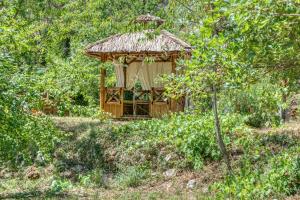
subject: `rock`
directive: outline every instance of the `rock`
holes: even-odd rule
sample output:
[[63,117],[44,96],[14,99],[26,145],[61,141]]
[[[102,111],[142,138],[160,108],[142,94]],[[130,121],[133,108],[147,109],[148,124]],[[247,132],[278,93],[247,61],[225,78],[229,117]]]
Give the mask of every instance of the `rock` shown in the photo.
[[165,176],[170,178],[171,177],[175,176],[176,174],[176,170],[174,169],[170,169],[164,172],[164,174]]
[[166,163],[167,162],[172,158],[172,154],[168,154],[165,158]]
[[45,159],[42,153],[40,152],[39,151],[36,157],[35,162],[39,165],[44,166],[45,164]]
[[5,168],[1,170],[0,173],[0,178],[5,178],[3,179],[9,178],[13,175],[12,174],[7,168]]
[[72,171],[68,170],[69,171],[65,171],[61,173],[60,172],[60,176],[66,178],[71,178],[75,175],[74,174]]
[[32,179],[31,180],[40,178],[40,173],[36,167],[34,166],[29,167],[26,171],[26,176],[28,179]]
[[196,185],[197,183],[195,179],[192,179],[188,181],[187,186],[188,189],[193,189]]

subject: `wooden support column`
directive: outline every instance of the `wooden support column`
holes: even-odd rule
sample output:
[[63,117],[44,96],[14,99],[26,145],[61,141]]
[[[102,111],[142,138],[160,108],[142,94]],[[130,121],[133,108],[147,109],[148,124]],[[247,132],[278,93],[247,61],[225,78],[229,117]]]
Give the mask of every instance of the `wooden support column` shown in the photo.
[[[176,100],[172,99],[170,99],[170,111],[172,112],[176,112],[177,108],[177,104]],[[173,55],[171,59],[172,61],[172,74],[176,74],[176,57],[174,56]]]
[[101,68],[100,77],[100,107],[102,111],[104,111],[105,97],[105,81],[106,73],[106,69]]
[[127,83],[126,77],[127,71],[127,67],[123,66],[124,82],[124,88],[126,88],[126,81]]
[[176,72],[176,57],[172,57],[172,73],[175,74]]

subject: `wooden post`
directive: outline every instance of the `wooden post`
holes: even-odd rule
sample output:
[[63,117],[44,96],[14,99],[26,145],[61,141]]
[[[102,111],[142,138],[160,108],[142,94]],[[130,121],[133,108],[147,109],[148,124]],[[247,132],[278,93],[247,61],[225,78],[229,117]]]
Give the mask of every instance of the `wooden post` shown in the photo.
[[105,97],[105,81],[106,73],[106,69],[101,68],[100,79],[100,107],[102,111],[104,111]]
[[[172,112],[176,112],[177,110],[177,101],[173,99],[170,99],[170,111]],[[176,72],[176,57],[174,56],[172,56],[172,72],[171,70],[172,74],[174,74],[175,76]]]
[[125,88],[126,88],[126,84],[127,80],[126,79],[127,69],[124,65],[123,67],[124,81],[124,85],[123,83],[124,87]]
[[176,72],[176,57],[172,57],[172,73],[175,74]]

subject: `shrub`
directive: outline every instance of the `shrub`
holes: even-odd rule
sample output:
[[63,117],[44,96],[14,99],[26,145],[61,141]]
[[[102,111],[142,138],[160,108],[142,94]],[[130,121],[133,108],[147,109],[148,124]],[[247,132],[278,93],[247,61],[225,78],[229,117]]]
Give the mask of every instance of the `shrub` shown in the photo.
[[135,187],[141,184],[143,180],[145,180],[148,176],[149,178],[150,173],[149,169],[148,169],[144,166],[131,166],[122,171],[118,174],[116,179],[118,184],[121,186],[128,187]]
[[278,111],[280,106],[281,98],[281,93],[278,85],[270,84],[268,80],[263,79],[262,81],[245,88],[226,91],[223,92],[220,102],[221,103],[220,107],[224,112],[231,113],[239,113],[246,116],[245,123],[250,126],[257,127],[265,127],[276,126],[280,124],[280,117]]
[[72,187],[72,183],[70,181],[61,179],[56,179],[58,180],[53,180],[51,184],[50,192],[54,193],[58,193],[63,192],[63,191]]
[[39,159],[39,162],[46,162],[52,160],[52,155],[55,149],[55,145],[64,137],[63,133],[57,130],[52,122],[49,118],[45,117],[36,117],[25,114],[19,114],[18,116],[14,116],[5,118],[5,121],[1,122],[0,147],[0,163],[4,164],[4,163],[14,167],[21,165],[19,164],[25,165],[33,163],[37,159]]
[[272,156],[268,157],[268,163],[259,167],[255,166],[248,160],[241,169],[241,171],[233,177],[227,177],[223,182],[215,183],[212,187],[218,198],[223,199],[236,197],[234,198],[239,199],[267,199],[271,197],[281,198],[287,195],[292,195],[299,191],[300,187],[300,157],[298,153],[300,150],[299,146],[298,146],[273,157]]
[[102,169],[95,169],[84,175],[79,174],[79,181],[81,185],[86,186],[106,186],[106,184],[104,180],[104,173]]
[[71,116],[75,116],[90,117],[96,118],[102,120],[104,120],[108,118],[109,116],[109,114],[104,112],[100,110],[99,106],[87,106],[75,105],[71,105],[70,107],[70,111],[69,111]]
[[[215,134],[213,116],[208,114],[200,116],[194,115],[188,115],[183,113],[181,114],[176,114],[160,119],[156,119],[131,123],[114,129],[114,132],[120,136],[123,135],[129,135],[136,139],[128,141],[128,148],[132,148],[134,151],[138,149],[145,149],[147,146],[151,148],[158,146],[168,146],[175,147],[175,151],[184,157],[187,161],[191,163],[194,168],[201,168],[205,160],[216,160],[220,158],[220,153],[215,138]],[[243,125],[243,117],[232,115],[225,116],[222,116],[222,129],[224,133],[224,140],[227,145],[230,143],[229,134],[240,125]],[[161,152],[156,153],[160,154]]]

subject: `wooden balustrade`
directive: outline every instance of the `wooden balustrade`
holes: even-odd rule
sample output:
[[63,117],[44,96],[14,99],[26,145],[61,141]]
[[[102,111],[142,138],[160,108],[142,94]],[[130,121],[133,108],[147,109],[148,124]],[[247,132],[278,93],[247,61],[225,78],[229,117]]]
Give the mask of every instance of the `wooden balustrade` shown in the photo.
[[[166,114],[173,110],[178,112],[178,106],[183,108],[184,103],[182,106],[175,101],[171,100],[164,96],[164,89],[160,88],[153,88],[150,90],[128,90],[124,88],[105,88],[105,96],[104,111],[111,113],[114,117],[119,118],[125,116],[141,116],[156,117],[160,117],[164,114]],[[177,104],[174,107],[174,101]]]

